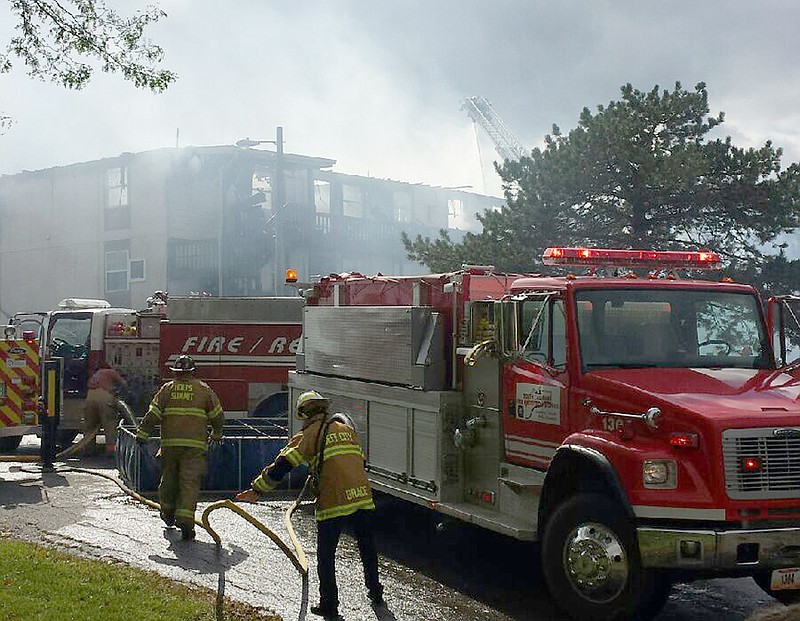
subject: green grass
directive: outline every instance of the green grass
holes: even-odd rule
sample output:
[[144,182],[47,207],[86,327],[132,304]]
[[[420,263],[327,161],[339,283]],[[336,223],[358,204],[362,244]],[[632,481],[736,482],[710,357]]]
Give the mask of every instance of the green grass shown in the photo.
[[[211,590],[191,587],[173,582],[157,573],[139,570],[123,565],[78,557],[49,548],[11,539],[0,539],[0,619],[11,621],[216,621],[216,594]],[[224,621],[279,621],[280,617],[267,614],[243,604],[226,600],[224,604]]]

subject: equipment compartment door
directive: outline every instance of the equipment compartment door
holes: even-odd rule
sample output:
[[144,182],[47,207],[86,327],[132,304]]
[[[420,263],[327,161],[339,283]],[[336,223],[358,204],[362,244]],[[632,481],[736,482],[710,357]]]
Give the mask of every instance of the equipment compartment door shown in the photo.
[[498,318],[495,314],[497,309],[493,302],[477,301],[468,306],[468,319],[469,333],[462,334],[465,344],[472,344],[472,352],[465,355],[463,368],[463,391],[464,405],[463,418],[455,435],[455,440],[463,455],[464,488],[464,500],[495,510],[497,509],[497,490],[500,460],[502,455],[500,401],[500,378],[501,362],[497,356],[483,348],[497,341]]

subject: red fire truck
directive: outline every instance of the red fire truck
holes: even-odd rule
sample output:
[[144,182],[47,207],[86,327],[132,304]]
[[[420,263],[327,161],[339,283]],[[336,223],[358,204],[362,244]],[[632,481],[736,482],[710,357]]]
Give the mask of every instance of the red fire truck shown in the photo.
[[24,434],[39,433],[34,407],[39,388],[39,348],[36,331],[21,332],[31,317],[38,317],[44,356],[63,359],[63,400],[58,442],[68,444],[82,429],[83,406],[89,377],[105,360],[127,379],[124,397],[136,414],[142,414],[167,371],[166,366],[181,354],[190,354],[198,365],[198,376],[209,383],[219,396],[227,418],[274,416],[287,411],[287,373],[294,365],[294,355],[300,339],[302,298],[243,298],[169,297],[158,292],[145,310],[114,308],[106,301],[74,298],[63,299],[56,310],[40,314],[23,313],[6,330],[6,339],[0,342],[0,371],[4,393],[0,393],[0,449],[14,449]]
[[375,489],[510,537],[541,542],[543,574],[555,601],[574,619],[648,618],[661,609],[672,583],[707,576],[752,576],[763,589],[785,603],[800,600],[800,371],[776,356],[771,334],[788,335],[787,325],[770,325],[767,310],[753,287],[728,281],[677,278],[699,269],[720,267],[715,253],[550,248],[543,262],[575,271],[562,277],[503,275],[488,267],[468,267],[456,273],[413,277],[329,276],[299,287],[306,300],[297,370],[288,374],[292,401],[301,390],[316,389],[331,398],[333,409],[351,414],[367,452],[369,477]]

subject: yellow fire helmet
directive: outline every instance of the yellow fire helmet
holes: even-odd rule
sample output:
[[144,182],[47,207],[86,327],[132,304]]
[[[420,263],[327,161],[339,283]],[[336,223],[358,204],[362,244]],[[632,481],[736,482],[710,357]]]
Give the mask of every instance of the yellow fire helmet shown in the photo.
[[318,392],[313,390],[304,392],[297,398],[295,413],[298,418],[302,420],[308,418],[314,414],[318,408],[327,408],[330,403],[328,399]]

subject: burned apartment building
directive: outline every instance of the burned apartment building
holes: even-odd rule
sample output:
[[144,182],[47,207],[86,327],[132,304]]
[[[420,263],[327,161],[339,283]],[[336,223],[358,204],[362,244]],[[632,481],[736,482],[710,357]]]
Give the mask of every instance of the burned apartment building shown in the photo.
[[479,226],[473,214],[502,205],[502,199],[446,188],[337,173],[331,170],[336,160],[285,153],[279,140],[275,150],[226,146],[166,148],[0,177],[0,310],[5,316],[20,311],[50,309],[63,297],[102,298],[122,307],[141,307],[155,289],[179,295],[198,294],[233,296],[294,295],[284,283],[285,269],[296,268],[301,281],[313,275],[351,271],[400,275],[425,272],[426,268],[408,260],[400,233],[435,237],[440,229],[450,229],[454,238]]

